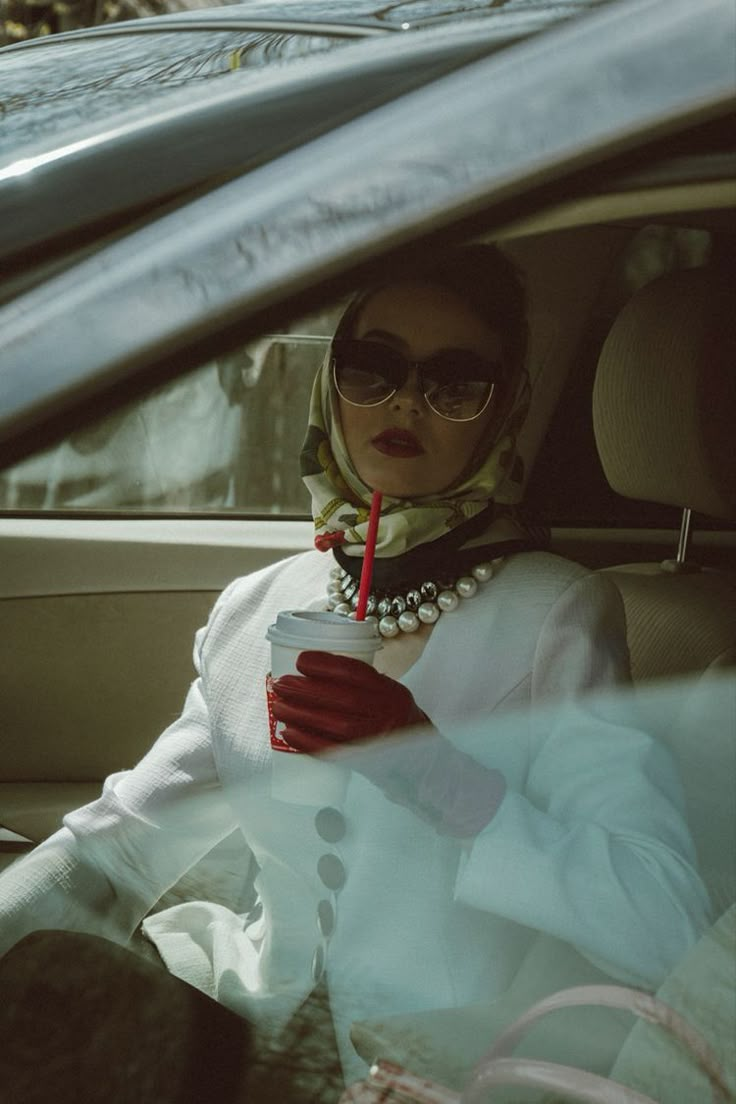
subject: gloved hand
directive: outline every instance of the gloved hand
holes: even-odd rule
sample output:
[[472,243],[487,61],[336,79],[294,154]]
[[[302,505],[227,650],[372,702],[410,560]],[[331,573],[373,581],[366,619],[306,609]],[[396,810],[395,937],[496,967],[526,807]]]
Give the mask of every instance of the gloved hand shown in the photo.
[[[432,725],[406,687],[361,661],[324,652],[304,652],[298,656],[296,665],[300,675],[285,675],[273,681],[273,716],[285,725],[281,736],[300,752],[315,754],[340,748],[347,756],[347,764],[382,789],[390,800],[409,808],[444,834],[459,838],[473,837],[492,819],[505,793],[505,782],[500,772],[485,767],[453,746]],[[415,726],[423,726],[415,738],[391,739],[391,734]]]

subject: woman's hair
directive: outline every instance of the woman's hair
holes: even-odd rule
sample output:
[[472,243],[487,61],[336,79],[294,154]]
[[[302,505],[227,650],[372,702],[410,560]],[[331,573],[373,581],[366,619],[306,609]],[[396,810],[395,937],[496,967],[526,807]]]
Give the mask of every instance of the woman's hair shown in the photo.
[[498,334],[509,369],[506,391],[524,368],[528,341],[527,306],[524,285],[516,266],[501,250],[492,244],[476,243],[450,249],[428,265],[406,267],[365,289],[353,298],[338,323],[334,338],[349,337],[363,306],[376,292],[389,285],[410,280],[425,283],[451,291],[461,299]]

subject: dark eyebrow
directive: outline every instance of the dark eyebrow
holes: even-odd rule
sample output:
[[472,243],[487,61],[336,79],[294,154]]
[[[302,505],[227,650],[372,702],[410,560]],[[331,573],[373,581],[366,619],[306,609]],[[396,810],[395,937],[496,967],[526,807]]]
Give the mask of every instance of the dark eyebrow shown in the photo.
[[[364,334],[357,340],[366,341],[375,341],[387,344],[392,347],[398,348],[408,355],[408,344],[397,335],[390,332],[378,329],[373,329]],[[428,359],[441,355],[460,353],[472,353],[485,362],[486,358],[481,356],[473,350],[461,347],[447,346],[436,350]],[[488,363],[500,366],[500,362],[492,361],[489,358]]]
[[359,340],[378,341],[400,349],[406,352],[408,348],[407,344],[399,336],[388,331],[377,329],[373,329],[360,336]]

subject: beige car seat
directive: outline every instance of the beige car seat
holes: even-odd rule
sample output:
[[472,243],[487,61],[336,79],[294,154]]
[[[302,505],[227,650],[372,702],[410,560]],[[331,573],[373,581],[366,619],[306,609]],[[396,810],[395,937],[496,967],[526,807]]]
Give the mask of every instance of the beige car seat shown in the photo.
[[633,677],[637,680],[736,665],[736,573],[704,570],[689,558],[690,511],[732,522],[736,521],[736,329],[733,305],[727,303],[728,289],[718,285],[708,269],[696,268],[669,274],[644,287],[624,306],[601,351],[593,395],[593,419],[597,446],[607,480],[614,491],[626,497],[679,507],[684,511],[680,547],[671,561],[622,565],[612,571],[626,604]]
[[[633,677],[647,724],[671,746],[683,779],[687,809],[703,876],[712,896],[716,916],[736,898],[736,786],[736,571],[701,568],[690,550],[691,511],[731,522],[736,521],[736,324],[728,287],[707,267],[673,272],[642,288],[623,308],[602,348],[593,395],[593,417],[596,440],[605,475],[614,491],[627,497],[682,508],[683,520],[678,550],[664,563],[634,563],[606,569],[623,596]],[[689,675],[689,679],[653,685],[649,680],[671,679]]]

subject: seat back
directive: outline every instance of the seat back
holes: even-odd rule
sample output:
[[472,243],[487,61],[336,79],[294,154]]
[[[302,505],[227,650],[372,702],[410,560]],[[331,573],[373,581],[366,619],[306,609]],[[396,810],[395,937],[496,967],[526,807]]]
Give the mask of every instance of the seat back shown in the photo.
[[[647,285],[629,301],[614,324],[601,352],[593,395],[593,418],[596,441],[604,472],[613,490],[630,498],[675,506],[731,522],[736,521],[736,451],[732,439],[736,420],[736,324],[725,281],[705,267],[671,273]],[[680,768],[689,820],[702,872],[717,911],[722,911],[736,898],[736,785],[736,572],[704,569],[681,556],[661,563],[633,563],[605,569],[620,591],[624,603],[633,679],[638,688],[645,724],[669,746]],[[643,684],[675,678],[685,681],[648,689]]]
[[[733,437],[736,424],[736,323],[726,284],[709,268],[694,268],[667,274],[641,289],[624,307],[608,335],[600,356],[593,395],[593,421],[597,447],[607,480],[614,491],[626,497],[686,509],[731,522],[736,521],[736,450]],[[622,592],[626,613],[634,681],[700,672],[736,664],[736,572],[704,570],[691,562],[677,562],[674,558],[661,564],[629,564],[607,570]]]

